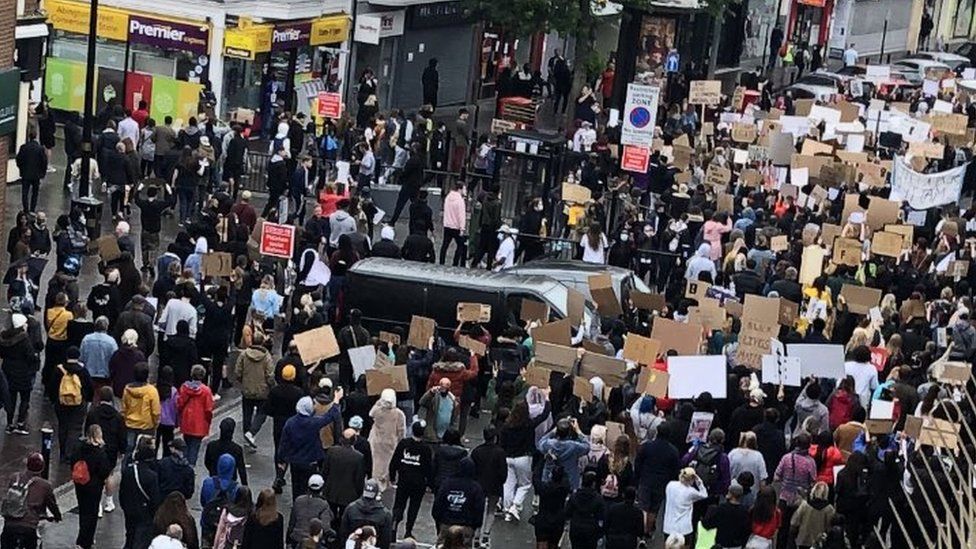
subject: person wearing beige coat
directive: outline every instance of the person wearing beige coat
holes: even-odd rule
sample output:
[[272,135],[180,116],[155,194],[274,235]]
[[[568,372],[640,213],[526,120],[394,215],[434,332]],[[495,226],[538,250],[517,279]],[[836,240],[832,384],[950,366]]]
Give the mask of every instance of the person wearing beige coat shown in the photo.
[[397,445],[405,436],[405,414],[396,405],[396,393],[391,389],[387,388],[382,391],[380,398],[374,405],[370,411],[370,416],[374,421],[368,438],[372,452],[373,459],[372,466],[372,478],[379,483],[381,491],[385,491],[389,486],[389,465]]

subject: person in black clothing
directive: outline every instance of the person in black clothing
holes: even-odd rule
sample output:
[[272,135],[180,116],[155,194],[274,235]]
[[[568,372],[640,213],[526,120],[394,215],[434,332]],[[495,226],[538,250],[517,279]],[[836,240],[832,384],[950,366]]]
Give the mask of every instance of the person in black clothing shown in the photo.
[[568,65],[567,61],[561,54],[559,50],[555,50],[554,55],[548,62],[549,73],[553,86],[553,94],[555,97],[555,101],[553,105],[553,115],[559,111],[560,103],[562,103],[562,114],[565,114],[568,103],[568,99],[572,86],[573,74]]
[[[782,457],[787,451],[784,432],[780,424],[780,412],[774,408],[767,408],[764,413],[764,420],[752,430],[756,434],[757,448],[763,456],[766,465],[767,471],[771,472],[776,470]],[[764,479],[756,479],[757,483]]]
[[212,298],[207,291],[200,293],[201,303],[205,310],[202,332],[207,336],[197,342],[201,357],[210,359],[210,380],[209,387],[215,392],[220,390],[223,380],[223,369],[227,356],[227,350],[231,340],[233,325],[234,286],[230,284],[228,292],[228,286],[221,286],[216,289]]
[[544,203],[542,197],[531,197],[519,221],[519,236],[518,240],[519,248],[516,253],[516,260],[524,256],[524,261],[528,262],[544,254],[544,241],[536,237],[540,236],[547,220],[544,211]]
[[160,243],[159,237],[161,230],[161,219],[164,211],[175,206],[176,195],[171,192],[164,192],[163,196],[160,196],[161,187],[151,186],[146,189],[146,195],[144,199],[141,192],[144,186],[140,184],[134,201],[140,210],[140,216],[142,231],[140,237],[143,265],[154,266]]
[[20,172],[22,184],[22,211],[29,212],[36,211],[40,181],[46,176],[48,167],[48,157],[44,147],[38,142],[36,132],[32,129],[28,134],[28,140],[20,148],[16,157],[16,164]]
[[563,535],[567,518],[566,507],[566,501],[571,491],[563,466],[557,464],[553,466],[548,479],[542,479],[536,483],[535,490],[539,497],[538,511],[534,518],[534,526],[537,549],[558,549],[560,540]]
[[432,233],[434,229],[433,219],[432,221],[433,213],[431,208],[427,202],[428,194],[426,190],[422,190],[417,193],[416,199],[411,204],[409,210],[409,230],[410,234],[421,234],[428,235]]
[[[189,334],[189,323],[185,320],[179,320],[176,326],[176,334],[166,337],[160,350],[160,366],[169,366],[173,368],[174,386],[178,387],[190,379],[190,370],[192,366],[199,363],[197,351],[197,344]],[[209,339],[212,335],[208,333],[204,339]]]
[[802,286],[797,282],[798,276],[798,270],[794,267],[790,266],[785,269],[784,273],[784,277],[770,284],[770,291],[776,291],[780,297],[791,301],[795,303],[803,303]]
[[744,488],[733,482],[729,487],[725,501],[709,508],[702,520],[703,527],[716,530],[715,542],[718,547],[744,547],[751,534],[751,523],[749,510],[740,503]]
[[436,109],[438,100],[439,74],[437,70],[438,58],[431,58],[428,62],[427,66],[424,70],[422,75],[423,103]]
[[635,504],[636,491],[634,487],[628,486],[622,492],[623,500],[612,504],[607,508],[604,527],[605,532],[605,547],[617,549],[637,549],[639,539],[643,536],[643,518],[641,510]]
[[229,454],[234,458],[236,465],[236,473],[235,478],[239,480],[240,484],[248,485],[247,474],[243,450],[241,446],[233,441],[233,435],[237,424],[233,418],[227,417],[222,420],[219,427],[220,433],[219,438],[208,442],[205,453],[205,465],[211,477],[217,476],[217,468],[219,457],[224,454]]
[[732,278],[735,285],[736,293],[740,300],[744,300],[746,294],[761,295],[764,282],[756,271],[756,263],[755,259],[747,259],[745,269],[735,274]]
[[507,476],[507,458],[506,451],[498,444],[496,428],[492,425],[488,425],[483,431],[484,443],[473,449],[470,456],[476,466],[477,474],[477,479],[483,490],[486,498],[485,515],[483,519],[481,538],[483,546],[487,546],[490,539],[491,527],[494,521],[494,513],[503,493],[503,489]]
[[233,200],[237,200],[239,185],[244,169],[247,150],[247,142],[240,134],[241,128],[239,124],[232,124],[231,129],[231,137],[227,144],[224,161],[222,177],[229,185],[229,190]]
[[160,495],[158,475],[155,465],[155,450],[151,437],[141,437],[134,454],[134,459],[123,468],[119,491],[121,507],[125,518],[125,542],[124,549],[140,549],[148,546],[151,542],[154,515],[162,499]]
[[[72,471],[84,469],[89,477],[87,482],[73,482],[78,503],[79,527],[76,542],[77,546],[85,549],[89,549],[93,546],[99,513],[100,500],[105,481],[111,473],[114,466],[114,461],[109,461],[106,452],[106,443],[103,439],[102,428],[97,424],[91,424],[86,431],[87,435],[84,441],[77,445],[71,457]],[[78,462],[84,462],[84,466],[79,466]]]
[[193,468],[186,459],[185,454],[187,448],[186,443],[182,438],[175,438],[169,442],[168,447],[170,453],[159,461],[157,466],[159,474],[159,487],[161,496],[165,497],[174,491],[179,491],[185,498],[190,499],[194,493],[195,475]]
[[597,491],[598,478],[595,472],[587,471],[582,476],[580,488],[570,496],[566,506],[566,513],[569,520],[569,527],[571,546],[575,549],[596,549],[599,540],[603,534],[602,526],[606,509],[603,499]]
[[429,445],[422,440],[427,423],[421,420],[413,423],[411,430],[412,437],[400,440],[390,462],[389,475],[390,483],[395,483],[397,487],[393,509],[393,532],[395,536],[408,503],[405,534],[405,538],[413,537],[412,532],[427,487],[431,484],[433,469],[433,452]]
[[[284,425],[286,421],[295,414],[295,407],[298,401],[305,395],[305,391],[296,381],[297,373],[301,368],[287,362],[281,369],[280,376],[276,375],[277,383],[269,392],[266,408],[267,415],[271,417],[273,422],[273,438],[276,456]],[[272,487],[280,494],[285,484],[284,476],[287,469],[287,464],[276,460],[275,479]]]
[[369,331],[362,326],[362,312],[358,309],[353,309],[349,311],[349,325],[341,329],[338,336],[338,342],[340,347],[341,353],[339,361],[340,375],[340,383],[346,387],[352,387],[355,382],[353,375],[352,365],[348,358],[348,350],[372,343]]
[[425,234],[411,234],[405,240],[401,249],[401,255],[402,259],[412,261],[432,263],[436,262],[436,252],[433,241]]
[[386,225],[381,230],[381,239],[374,244],[371,252],[373,257],[383,257],[401,259],[401,251],[395,240],[395,230],[392,226]]
[[409,156],[402,170],[399,180],[401,185],[399,191],[395,208],[388,224],[395,225],[404,207],[408,201],[414,200],[423,184],[424,174],[424,169],[422,153],[419,143],[413,143],[410,147]]
[[[62,463],[69,463],[72,454],[68,443],[76,441],[81,433],[86,415],[87,403],[92,401],[94,394],[92,382],[88,371],[79,361],[80,353],[77,347],[71,346],[65,352],[65,363],[56,365],[51,373],[49,383],[49,392],[55,396],[55,410],[57,418],[57,429],[60,459]],[[67,375],[77,376],[77,382],[80,386],[80,394],[74,394],[62,391],[61,382]]]
[[473,537],[476,530],[481,527],[483,519],[485,502],[483,489],[475,479],[475,465],[472,459],[467,456],[460,460],[457,473],[450,478],[445,480],[436,492],[432,506],[431,513],[439,534],[438,541],[443,541],[444,536],[449,528],[453,526],[459,526],[463,528],[465,542],[469,544]]

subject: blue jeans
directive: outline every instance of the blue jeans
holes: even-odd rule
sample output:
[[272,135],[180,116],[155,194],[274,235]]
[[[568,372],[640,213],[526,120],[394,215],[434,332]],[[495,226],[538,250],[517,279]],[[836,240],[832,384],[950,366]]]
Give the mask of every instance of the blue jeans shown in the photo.
[[191,219],[194,208],[194,194],[195,190],[192,188],[177,188],[176,191],[177,197],[179,204],[179,221],[183,222]]
[[199,452],[202,442],[202,437],[184,435],[184,440],[186,444],[185,459],[186,457],[188,463],[192,466],[196,465]]

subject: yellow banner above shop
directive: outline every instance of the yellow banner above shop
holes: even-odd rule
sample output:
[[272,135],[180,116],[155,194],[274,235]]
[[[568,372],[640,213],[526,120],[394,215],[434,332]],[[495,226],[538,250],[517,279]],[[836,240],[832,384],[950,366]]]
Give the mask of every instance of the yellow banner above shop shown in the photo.
[[231,28],[226,30],[224,37],[224,52],[226,56],[253,60],[257,53],[270,51],[273,31],[273,26],[261,25],[263,26],[250,26],[246,28]]
[[309,38],[309,45],[314,46],[343,42],[347,40],[350,29],[350,18],[346,15],[336,15],[312,20],[310,37]]
[[[48,15],[48,20],[55,29],[87,35],[89,28],[89,21],[90,5],[83,3],[64,0],[46,0],[45,5]],[[124,11],[109,7],[100,6],[98,12],[97,35],[105,38],[122,41],[127,40],[129,14]]]

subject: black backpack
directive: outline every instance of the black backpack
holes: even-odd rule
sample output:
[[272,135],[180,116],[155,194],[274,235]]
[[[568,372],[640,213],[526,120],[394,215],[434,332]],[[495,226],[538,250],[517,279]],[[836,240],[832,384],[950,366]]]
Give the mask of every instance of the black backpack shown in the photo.
[[701,452],[703,445],[696,450],[695,458],[688,464],[693,468],[703,484],[707,489],[713,486],[718,477],[718,458],[721,451],[711,452],[703,457]]
[[214,497],[204,505],[201,515],[201,527],[202,539],[211,540],[216,533],[218,524],[223,510],[232,503],[233,497],[231,486],[226,489],[222,488],[218,477],[211,477],[213,483],[216,489]]

